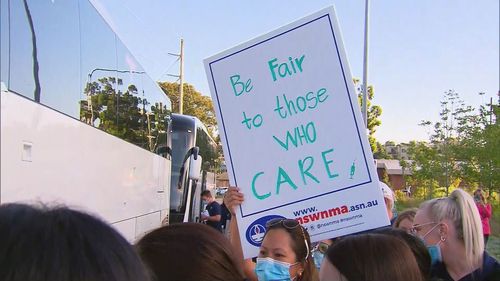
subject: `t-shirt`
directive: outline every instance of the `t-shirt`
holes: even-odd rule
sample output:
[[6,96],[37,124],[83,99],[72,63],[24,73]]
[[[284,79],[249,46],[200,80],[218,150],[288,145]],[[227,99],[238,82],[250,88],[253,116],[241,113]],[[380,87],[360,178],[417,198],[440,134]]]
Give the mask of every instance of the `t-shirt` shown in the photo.
[[[207,210],[210,216],[222,215],[221,214],[221,207],[219,203],[215,201],[213,201],[206,206],[206,210]],[[207,225],[208,225],[220,231],[222,231],[221,224],[220,220],[216,222],[217,221],[210,221],[208,220],[206,221]]]

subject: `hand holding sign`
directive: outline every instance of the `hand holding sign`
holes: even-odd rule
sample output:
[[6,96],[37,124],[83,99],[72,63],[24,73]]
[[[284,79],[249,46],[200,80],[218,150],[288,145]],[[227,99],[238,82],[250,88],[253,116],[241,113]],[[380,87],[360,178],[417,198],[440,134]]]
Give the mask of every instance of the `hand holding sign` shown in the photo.
[[333,8],[328,8],[205,60],[205,66],[217,114],[219,129],[231,184],[239,187],[246,196],[236,199],[237,193],[230,193],[228,200],[241,203],[235,214],[238,221],[240,235],[246,257],[255,256],[261,242],[258,238],[268,219],[274,217],[294,218],[308,228],[314,241],[360,231],[388,224],[383,202],[373,161],[341,39]]
[[244,197],[243,195],[237,187],[229,187],[227,191],[224,196],[223,201],[226,206],[233,216],[236,214],[236,208],[240,206],[243,202],[244,201]]

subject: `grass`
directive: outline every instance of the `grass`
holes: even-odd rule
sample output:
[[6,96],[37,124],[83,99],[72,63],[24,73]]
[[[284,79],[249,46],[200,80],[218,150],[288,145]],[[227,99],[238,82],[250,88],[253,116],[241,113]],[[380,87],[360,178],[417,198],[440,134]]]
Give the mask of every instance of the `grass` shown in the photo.
[[490,219],[491,233],[492,233],[489,238],[487,246],[487,251],[498,260],[500,260],[500,237],[497,235],[500,235],[500,206],[496,200],[496,202],[494,201],[492,205],[493,214],[491,220]]
[[491,235],[489,238],[487,246],[487,250],[490,255],[494,257],[498,260],[500,260],[500,237]]

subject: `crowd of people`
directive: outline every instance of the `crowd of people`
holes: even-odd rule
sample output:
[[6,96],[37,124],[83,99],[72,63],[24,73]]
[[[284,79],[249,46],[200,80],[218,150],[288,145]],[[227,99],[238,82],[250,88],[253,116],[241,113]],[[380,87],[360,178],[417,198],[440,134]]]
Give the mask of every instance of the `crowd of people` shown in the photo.
[[[0,280],[10,281],[33,280],[77,280],[190,280],[209,281],[226,280],[245,281],[294,280],[298,281],[377,280],[475,280],[500,280],[500,264],[485,251],[489,228],[488,220],[491,215],[491,206],[487,203],[481,191],[476,191],[473,196],[460,189],[456,189],[447,197],[426,201],[417,209],[406,210],[394,218],[392,226],[322,241],[312,245],[308,231],[295,220],[282,218],[270,220],[266,224],[266,230],[257,258],[244,260],[237,229],[238,225],[235,219],[231,220],[230,240],[221,233],[219,224],[182,223],[162,226],[148,233],[133,245],[128,242],[113,228],[94,216],[65,207],[34,206],[21,204],[5,204],[0,207]],[[208,213],[201,218],[207,222],[220,222],[220,206],[216,205],[210,193],[205,192],[201,196],[206,203]],[[224,204],[229,212],[234,214],[236,209],[244,200],[244,196],[237,187],[231,187],[224,198]],[[387,205],[394,203],[394,198],[382,186]],[[388,216],[393,214],[388,207]]]

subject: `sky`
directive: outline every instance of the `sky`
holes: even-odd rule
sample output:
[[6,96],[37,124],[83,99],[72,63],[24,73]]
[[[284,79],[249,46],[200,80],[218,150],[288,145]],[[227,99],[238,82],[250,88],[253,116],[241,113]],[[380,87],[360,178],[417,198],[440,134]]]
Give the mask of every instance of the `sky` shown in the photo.
[[[467,104],[476,107],[489,101],[491,96],[495,102],[500,88],[499,73],[499,0],[435,0],[401,1],[394,0],[376,1],[370,3],[370,22],[368,84],[374,86],[375,94],[372,103],[382,107],[381,125],[375,135],[379,142],[389,141],[406,142],[413,140],[428,140],[429,130],[418,125],[422,120],[438,121],[439,117],[440,103],[446,90],[454,89]],[[184,82],[191,84],[204,95],[210,95],[203,63],[203,59],[280,27],[328,6],[335,7],[353,77],[362,79],[363,71],[364,23],[365,1],[359,0],[317,1],[291,0],[284,1],[270,0],[232,1],[228,0],[194,1],[130,0],[90,0],[154,80],[173,82],[177,79],[168,75],[179,75],[178,58],[168,53],[180,53],[180,38],[184,39]],[[486,94],[479,96],[480,91]]]

